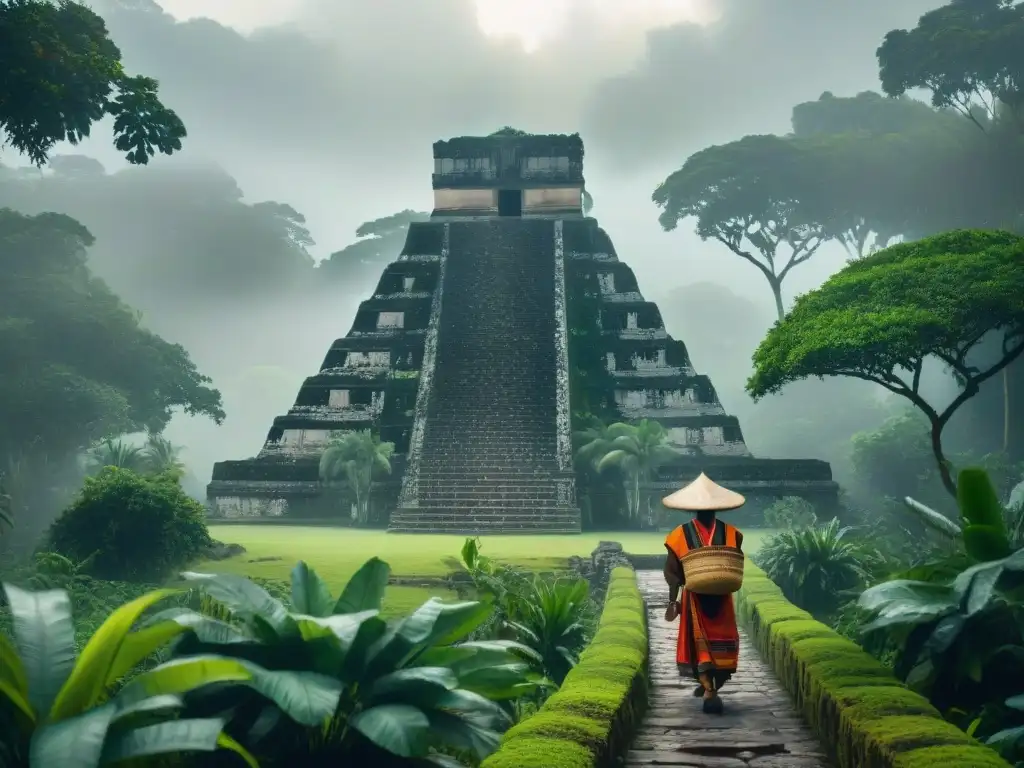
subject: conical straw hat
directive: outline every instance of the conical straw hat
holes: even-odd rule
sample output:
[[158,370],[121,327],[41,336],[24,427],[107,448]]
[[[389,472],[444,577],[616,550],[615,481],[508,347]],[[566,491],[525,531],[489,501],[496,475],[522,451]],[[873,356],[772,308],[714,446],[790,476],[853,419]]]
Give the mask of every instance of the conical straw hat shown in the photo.
[[715,483],[702,472],[698,478],[682,489],[666,497],[662,501],[663,505],[670,509],[689,511],[724,511],[731,510],[741,507],[745,502],[745,498],[740,494],[725,488]]

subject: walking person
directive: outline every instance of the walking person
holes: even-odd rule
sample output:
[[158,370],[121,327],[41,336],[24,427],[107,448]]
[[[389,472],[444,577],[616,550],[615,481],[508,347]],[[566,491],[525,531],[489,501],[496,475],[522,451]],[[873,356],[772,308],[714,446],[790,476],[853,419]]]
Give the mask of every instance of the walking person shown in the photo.
[[[696,480],[681,490],[662,500],[666,508],[696,513],[696,517],[673,530],[666,539],[667,556],[664,571],[669,590],[669,603],[664,617],[667,622],[679,621],[676,659],[680,676],[699,681],[693,696],[703,698],[703,712],[720,715],[725,710],[718,692],[737,670],[739,647],[738,631],[732,594],[742,581],[742,534],[737,528],[718,519],[716,514],[738,508],[746,502],[743,496],[718,485],[702,473]],[[727,547],[733,554],[723,553],[721,563],[722,579],[713,590],[722,594],[699,593],[687,588],[684,561],[687,556],[705,547]]]

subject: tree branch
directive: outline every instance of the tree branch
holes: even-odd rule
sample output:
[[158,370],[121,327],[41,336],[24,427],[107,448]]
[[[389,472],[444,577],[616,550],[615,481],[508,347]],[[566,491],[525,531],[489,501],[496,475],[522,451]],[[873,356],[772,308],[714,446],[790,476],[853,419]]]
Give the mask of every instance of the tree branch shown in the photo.
[[774,273],[761,263],[753,256],[727,239],[716,233],[714,237],[729,248],[732,252],[748,261],[760,270],[769,281],[776,279]]
[[[778,275],[778,279],[781,283],[790,270],[795,266],[805,262],[810,259],[823,243],[823,240],[817,236],[812,236],[801,241],[799,245],[791,244],[793,251],[789,261]],[[808,243],[816,240],[812,246],[808,246]]]
[[982,383],[996,375],[1024,353],[1024,342],[1022,342],[999,362],[983,373],[969,380],[963,391],[939,415],[940,423],[945,424],[959,407],[978,391]]

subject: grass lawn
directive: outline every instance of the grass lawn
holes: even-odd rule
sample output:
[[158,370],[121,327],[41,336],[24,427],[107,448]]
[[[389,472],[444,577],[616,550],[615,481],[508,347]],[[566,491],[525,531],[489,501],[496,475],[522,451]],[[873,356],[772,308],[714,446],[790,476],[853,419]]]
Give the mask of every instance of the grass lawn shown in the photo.
[[[357,569],[370,557],[376,556],[390,563],[394,577],[440,579],[457,568],[453,560],[457,559],[465,537],[456,535],[408,535],[340,528],[232,524],[210,527],[210,534],[217,540],[240,544],[246,548],[245,554],[227,560],[196,563],[191,569],[199,571],[236,573],[241,575],[286,580],[295,562],[302,560],[315,569],[336,595]],[[601,540],[617,540],[631,554],[660,554],[664,552],[664,533],[605,532],[576,535],[481,536],[482,553],[505,563],[534,571],[555,571],[564,568],[568,557],[575,555],[589,555]],[[447,598],[455,595],[439,587],[391,586],[384,606],[387,613],[404,613],[434,595]],[[747,553],[755,551],[768,532],[752,530],[744,534]]]

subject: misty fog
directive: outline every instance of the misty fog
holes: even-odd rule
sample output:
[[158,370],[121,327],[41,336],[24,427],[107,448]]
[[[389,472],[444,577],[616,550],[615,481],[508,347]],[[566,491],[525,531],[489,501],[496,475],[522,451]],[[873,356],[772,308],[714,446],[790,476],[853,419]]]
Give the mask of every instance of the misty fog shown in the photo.
[[[59,146],[50,169],[19,169],[0,176],[0,205],[31,213],[57,209],[82,221],[98,239],[89,256],[92,268],[164,338],[181,344],[224,395],[225,424],[177,415],[165,435],[185,448],[189,491],[201,495],[215,461],[255,455],[274,417],[287,411],[303,378],[317,370],[330,343],[347,332],[359,302],[369,297],[382,266],[399,252],[362,271],[319,270],[315,264],[354,242],[359,225],[403,210],[430,211],[431,142],[452,136],[488,133],[506,124],[537,132],[581,133],[586,149],[585,173],[596,216],[635,273],[646,298],[659,302],[669,333],[687,343],[696,369],[710,375],[727,410],[740,417],[748,443],[757,456],[828,458],[841,481],[849,436],[886,412],[877,387],[858,381],[810,381],[755,407],[743,390],[752,352],[775,319],[771,295],[761,275],[714,242],[703,242],[685,225],[670,233],[662,232],[650,192],[695,150],[753,133],[787,133],[792,106],[829,90],[843,96],[878,87],[875,48],[887,30],[912,24],[934,1],[705,0],[660,11],[650,2],[634,18],[622,11],[636,0],[565,2],[560,22],[539,42],[485,34],[487,16],[473,0],[280,0],[276,3],[127,0],[93,0],[124,54],[126,68],[158,78],[162,100],[179,113],[190,131],[180,154],[129,169],[109,143],[109,127],[101,123],[80,147]],[[846,262],[841,247],[830,245],[785,281],[785,299],[815,287]],[[10,152],[1,158],[9,169],[26,163]],[[56,156],[87,155],[96,163]]]

